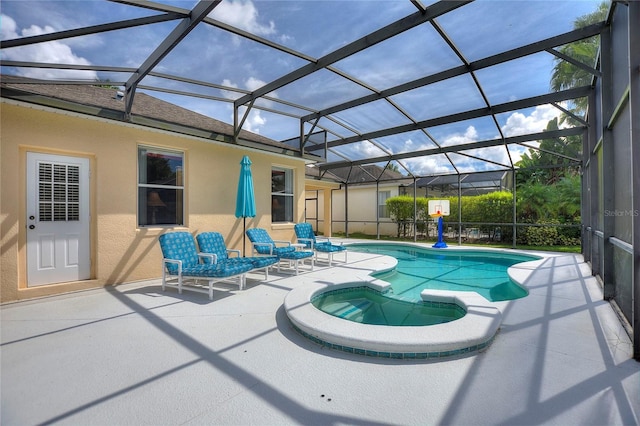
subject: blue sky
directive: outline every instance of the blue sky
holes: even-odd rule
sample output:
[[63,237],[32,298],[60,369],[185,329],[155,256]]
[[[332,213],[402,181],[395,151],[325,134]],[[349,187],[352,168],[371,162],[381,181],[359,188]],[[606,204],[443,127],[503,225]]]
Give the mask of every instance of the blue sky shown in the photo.
[[[415,12],[415,6],[408,0],[295,1],[247,0],[225,0],[209,15],[215,19],[295,50],[313,58],[318,58],[394,21]],[[595,10],[599,2],[594,0],[478,0],[436,20],[469,62],[571,30],[575,18]],[[241,90],[253,90],[306,64],[304,60],[207,25],[200,25],[159,64],[156,71],[203,81]],[[460,65],[459,59],[430,25],[422,25],[337,63],[335,67],[379,90]],[[8,60],[138,67],[176,25],[176,20],[165,23],[24,47],[4,50],[1,58]],[[3,0],[0,35],[4,40],[155,14],[144,9],[96,0],[48,1]],[[499,104],[548,92],[553,55],[542,53],[478,71],[476,75],[491,104]],[[470,76],[466,75],[394,96],[392,100],[417,121],[485,106],[480,94]],[[275,98],[320,109],[368,94],[368,90],[327,70],[321,70],[271,94]],[[360,132],[409,123],[402,113],[384,102],[376,102],[353,111],[343,111],[335,116],[344,126],[329,122],[325,124],[342,137],[354,136],[349,127]],[[491,120],[474,120],[427,130],[441,145],[495,138],[500,134]],[[254,109],[244,128],[278,140],[297,137],[300,120]],[[561,112],[552,106],[541,106],[500,118],[499,124],[505,136],[543,130],[549,120]],[[232,103],[153,92],[149,94],[229,123],[233,122]],[[3,71],[35,78],[75,78],[126,81],[129,75],[25,68]],[[383,149],[390,153],[413,151],[433,147],[433,142],[423,134],[410,133],[378,140]],[[231,100],[242,95],[231,91],[196,88],[187,84],[148,77],[140,83],[200,93]],[[409,159],[404,164],[420,175],[452,170],[447,159]],[[385,152],[366,143],[338,149],[330,158],[360,158]],[[479,156],[501,164],[508,163],[507,149],[486,151]],[[262,106],[303,115],[307,112],[260,100]],[[160,2],[190,10],[196,1]],[[469,167],[478,162],[461,158],[460,167]]]

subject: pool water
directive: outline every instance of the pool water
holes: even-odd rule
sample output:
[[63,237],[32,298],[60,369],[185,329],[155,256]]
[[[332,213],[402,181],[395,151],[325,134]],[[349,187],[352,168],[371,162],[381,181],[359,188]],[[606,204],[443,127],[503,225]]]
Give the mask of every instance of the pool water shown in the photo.
[[415,303],[391,298],[367,287],[362,286],[335,290],[324,292],[312,299],[312,304],[324,312],[344,319],[360,323],[378,325],[405,326],[420,326],[440,324],[462,318],[465,314],[464,308],[452,303],[425,302]]
[[377,243],[359,243],[348,246],[348,250],[362,252],[382,254],[394,257],[398,260],[397,267],[391,271],[375,274],[375,277],[390,283],[393,297],[410,302],[422,302],[421,291],[427,289],[466,291],[475,291],[490,301],[499,301],[512,300],[524,297],[528,294],[527,290],[512,281],[508,276],[507,269],[514,264],[540,259],[538,256],[482,250],[455,250],[423,248],[408,245]]

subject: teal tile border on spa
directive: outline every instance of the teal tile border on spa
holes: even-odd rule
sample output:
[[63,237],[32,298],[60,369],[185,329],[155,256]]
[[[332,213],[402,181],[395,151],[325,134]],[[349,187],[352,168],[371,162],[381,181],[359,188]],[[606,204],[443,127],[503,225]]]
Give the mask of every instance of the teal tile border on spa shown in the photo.
[[303,336],[320,345],[332,349],[371,357],[401,359],[419,359],[442,358],[466,354],[484,349],[491,344],[502,322],[502,315],[498,309],[477,293],[439,290],[424,290],[421,295],[424,302],[436,304],[441,303],[457,305],[467,313],[462,318],[445,323],[426,326],[387,326],[362,324],[332,316],[316,308],[311,302],[316,297],[323,292],[343,289],[348,292],[354,287],[366,286],[380,292],[385,292],[389,284],[379,279],[372,279],[368,281],[354,281],[329,284],[325,281],[307,283],[290,291],[285,298],[284,307],[290,322],[295,330]]
[[306,338],[324,347],[334,350],[370,357],[390,359],[425,360],[426,359],[439,359],[463,355],[480,351],[491,345],[495,337],[494,335],[488,342],[466,348],[462,348],[450,351],[428,352],[380,352],[330,343],[309,334],[300,329],[290,322],[293,329]]

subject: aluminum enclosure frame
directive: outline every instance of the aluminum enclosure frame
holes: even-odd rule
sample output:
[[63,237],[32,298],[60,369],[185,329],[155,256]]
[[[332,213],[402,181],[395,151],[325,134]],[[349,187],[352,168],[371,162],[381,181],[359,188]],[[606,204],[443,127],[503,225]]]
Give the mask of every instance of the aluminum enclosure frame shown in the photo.
[[[383,163],[396,163],[405,173],[405,179],[416,180],[426,176],[412,171],[405,161],[417,157],[443,155],[457,176],[464,173],[452,158],[454,154],[485,162],[496,169],[514,173],[517,168],[507,148],[512,145],[539,149],[526,143],[542,139],[582,135],[583,145],[582,158],[569,159],[583,171],[582,217],[583,225],[583,255],[603,284],[605,298],[618,307],[633,337],[634,359],[640,360],[640,190],[640,28],[640,1],[612,1],[607,21],[543,39],[536,39],[499,53],[471,60],[446,32],[440,19],[474,4],[472,0],[437,1],[425,7],[419,0],[412,1],[413,12],[317,58],[208,16],[221,1],[201,0],[190,9],[150,1],[112,0],[116,4],[137,11],[144,10],[149,16],[117,20],[107,23],[0,41],[1,51],[121,30],[174,22],[175,26],[146,58],[140,58],[135,66],[99,64],[86,65],[3,59],[0,63],[3,73],[33,68],[63,70],[88,70],[119,75],[117,80],[52,80],[15,79],[15,83],[42,84],[121,85],[125,89],[126,108],[123,120],[132,120],[131,109],[137,90],[178,95],[231,105],[233,109],[233,143],[237,143],[251,111],[258,110],[289,117],[299,121],[299,145],[289,153],[318,162],[319,176],[333,169]],[[204,26],[240,37],[304,63],[253,91],[164,71],[159,65],[172,50],[189,41],[189,33]],[[422,25],[430,27],[458,60],[459,65],[382,89],[373,86],[361,76],[348,73],[334,64]],[[492,103],[476,74],[493,66],[544,52],[593,74],[593,85],[535,95],[510,102]],[[394,100],[394,96],[460,77],[468,75],[482,99],[482,106],[426,119],[414,117]],[[586,98],[590,101],[587,117],[573,117],[579,124],[563,129],[512,136],[504,135],[498,123],[499,114],[547,104],[568,113],[559,103]],[[352,83],[366,94],[320,108],[273,95],[275,91],[317,72],[326,72]],[[495,123],[499,137],[453,145],[444,145],[430,131],[433,127],[483,117]],[[373,130],[360,129],[339,118],[339,113],[379,101],[403,118],[404,123]],[[560,46],[599,35],[601,43],[601,56],[597,65],[582,63],[556,50]],[[409,152],[391,152],[378,139],[418,131],[432,143],[433,147]],[[365,142],[381,153],[364,158],[350,158],[340,152],[341,147],[352,146]],[[469,151],[503,146],[509,155],[504,165]],[[309,135],[319,131],[326,132],[330,140],[314,144]],[[233,94],[234,99],[205,93],[205,89],[214,89]],[[173,88],[175,81],[196,87],[190,90]],[[328,152],[341,160],[329,160]]]

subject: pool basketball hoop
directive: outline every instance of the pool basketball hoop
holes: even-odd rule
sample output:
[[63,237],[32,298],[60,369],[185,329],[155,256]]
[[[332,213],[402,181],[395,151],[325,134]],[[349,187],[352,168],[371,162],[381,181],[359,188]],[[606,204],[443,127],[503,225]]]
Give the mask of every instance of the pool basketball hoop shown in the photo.
[[449,200],[428,200],[428,214],[433,218],[438,218],[438,242],[431,247],[438,248],[446,248],[447,246],[443,239],[443,221],[442,217],[450,215],[449,204]]

